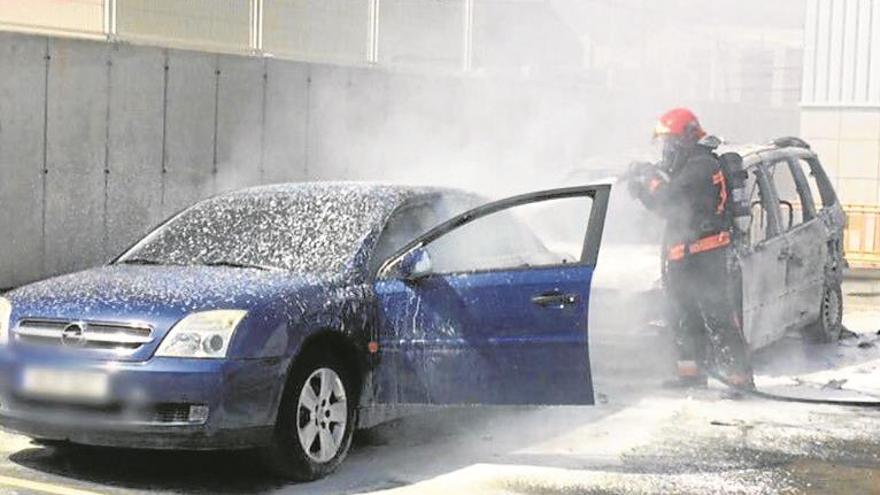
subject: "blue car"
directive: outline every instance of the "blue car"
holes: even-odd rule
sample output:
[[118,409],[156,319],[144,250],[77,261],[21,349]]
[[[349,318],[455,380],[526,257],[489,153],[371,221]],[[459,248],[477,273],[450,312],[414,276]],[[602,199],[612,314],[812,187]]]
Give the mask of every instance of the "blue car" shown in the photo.
[[256,187],[219,195],[199,202],[170,218],[107,265],[30,284],[0,297],[0,425],[40,441],[155,449],[258,449],[271,469],[295,480],[312,480],[332,472],[346,456],[354,429],[369,427],[418,407],[457,404],[591,404],[593,400],[587,344],[587,315],[591,280],[600,244],[610,185],[575,187],[532,193],[486,204],[479,196],[451,189],[356,183],[304,183]]

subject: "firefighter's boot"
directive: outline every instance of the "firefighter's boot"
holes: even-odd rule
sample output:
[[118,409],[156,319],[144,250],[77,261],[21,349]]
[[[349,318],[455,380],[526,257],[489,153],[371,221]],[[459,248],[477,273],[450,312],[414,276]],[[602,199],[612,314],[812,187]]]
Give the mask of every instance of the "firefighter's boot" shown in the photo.
[[662,382],[663,388],[675,389],[688,388],[706,388],[708,384],[707,375],[701,371],[699,367],[695,361],[677,361],[677,377],[673,379]]

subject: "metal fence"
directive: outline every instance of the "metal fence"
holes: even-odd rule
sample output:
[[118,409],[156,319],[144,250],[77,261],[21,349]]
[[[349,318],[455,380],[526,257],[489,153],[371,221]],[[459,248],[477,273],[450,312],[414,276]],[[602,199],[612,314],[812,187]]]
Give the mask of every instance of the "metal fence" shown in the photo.
[[171,2],[166,0],[112,0],[105,2],[112,13],[112,22],[108,24],[108,36],[137,42],[190,47],[214,51],[245,52],[259,48],[256,32],[257,7],[261,2],[253,0],[193,0]]
[[858,204],[843,205],[847,215],[847,222],[844,234],[844,247],[846,258],[852,268],[866,268],[875,269],[880,268],[880,205]]
[[112,8],[112,2],[104,0],[0,0],[0,27],[4,30],[81,37],[94,39],[107,36],[110,31]]

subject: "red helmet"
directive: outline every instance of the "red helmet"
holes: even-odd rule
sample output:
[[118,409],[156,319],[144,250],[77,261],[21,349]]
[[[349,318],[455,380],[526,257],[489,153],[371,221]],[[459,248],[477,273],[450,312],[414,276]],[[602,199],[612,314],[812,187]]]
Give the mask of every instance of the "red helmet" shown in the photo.
[[655,128],[654,135],[655,138],[665,136],[676,136],[682,138],[690,138],[696,141],[700,139],[706,135],[694,113],[688,109],[684,108],[675,108],[663,114],[660,118]]

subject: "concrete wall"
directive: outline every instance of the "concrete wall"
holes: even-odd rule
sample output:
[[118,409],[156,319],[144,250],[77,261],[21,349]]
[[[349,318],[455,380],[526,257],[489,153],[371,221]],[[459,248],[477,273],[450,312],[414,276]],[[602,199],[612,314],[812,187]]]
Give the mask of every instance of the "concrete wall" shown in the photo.
[[[49,275],[75,270],[110,258],[167,215],[200,198],[232,186],[303,179],[305,138],[306,67],[298,64],[161,49],[0,33],[0,230],[0,287],[9,287]],[[263,133],[264,123],[285,128],[285,133]]]
[[605,86],[552,74],[500,75],[420,73],[290,62],[267,58],[212,54],[111,43],[51,38],[5,33],[0,40],[0,288],[94,265],[113,257],[165,217],[199,199],[221,191],[255,184],[313,179],[360,179],[444,183],[501,194],[524,188],[558,185],[590,156],[624,152],[649,142],[656,115],[670,105],[691,104],[703,117],[703,123],[715,132],[742,141],[766,140],[772,136],[797,133],[797,110],[683,99],[679,95],[649,93],[627,87],[615,93]]
[[802,134],[813,147],[834,181],[839,195],[844,203],[857,204],[880,204],[880,105],[876,108],[866,107],[806,107],[802,109],[801,120]]

